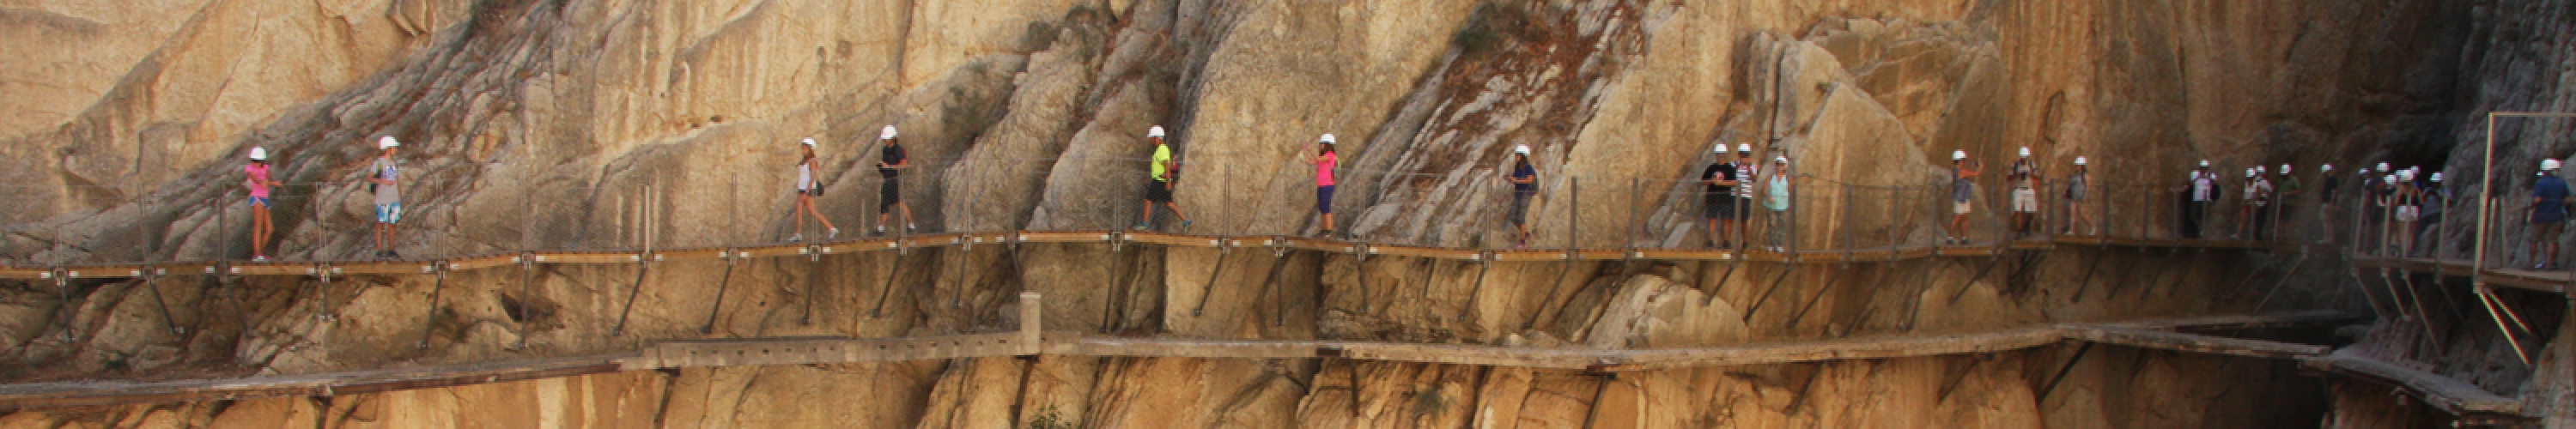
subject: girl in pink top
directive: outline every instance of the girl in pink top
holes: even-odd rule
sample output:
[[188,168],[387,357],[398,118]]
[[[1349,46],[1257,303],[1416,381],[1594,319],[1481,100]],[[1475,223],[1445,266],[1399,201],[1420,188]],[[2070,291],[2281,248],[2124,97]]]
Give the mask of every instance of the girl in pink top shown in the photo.
[[264,148],[254,147],[249,152],[249,162],[245,169],[247,178],[245,182],[249,189],[249,202],[253,217],[253,235],[254,261],[266,261],[270,259],[265,252],[265,243],[273,232],[270,211],[272,202],[271,188],[283,184],[272,178],[270,166],[267,161],[267,154]]
[[1332,212],[1332,202],[1336,183],[1333,172],[1338,162],[1334,149],[1335,137],[1331,134],[1323,134],[1319,140],[1318,151],[1312,154],[1301,156],[1301,161],[1316,166],[1317,201],[1316,207],[1321,216],[1321,231],[1318,236],[1331,237],[1334,232],[1334,224]]

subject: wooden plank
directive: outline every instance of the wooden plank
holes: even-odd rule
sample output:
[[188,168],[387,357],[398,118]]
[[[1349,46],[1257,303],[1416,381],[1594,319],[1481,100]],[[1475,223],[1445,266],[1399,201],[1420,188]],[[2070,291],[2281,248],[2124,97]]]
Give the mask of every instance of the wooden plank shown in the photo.
[[1479,260],[1482,256],[1481,252],[1472,249],[1393,245],[1369,245],[1364,247],[1364,251],[1372,255],[1413,257],[1458,260]]
[[519,262],[521,255],[516,253],[508,253],[504,254],[489,254],[448,260],[448,268],[452,271],[463,271],[515,265]]
[[1633,350],[1620,358],[1620,362],[1602,369],[1616,371],[1627,371],[1716,366],[1732,366],[1856,359],[1872,359],[2007,351],[2052,344],[2063,340],[2063,329],[2042,326],[2011,329],[2001,331],[1963,334],[1875,336],[1833,340],[1793,341],[1727,347]]
[[324,264],[334,275],[355,274],[397,275],[404,274],[425,274],[433,272],[436,266],[436,262],[357,262],[355,263],[338,263]]
[[2029,240],[2016,240],[2009,243],[2009,247],[2015,250],[2046,250],[2055,248],[2055,243],[2049,241]]
[[742,247],[733,249],[735,256],[745,258],[773,258],[787,256],[805,256],[806,249],[805,245],[799,244],[752,247]]
[[1569,255],[1563,250],[1516,249],[1512,250],[1497,250],[1492,252],[1494,260],[1508,262],[1545,261],[1565,261],[1569,259]]
[[612,361],[623,354],[611,354],[575,357],[526,359],[422,367],[364,370],[295,375],[141,382],[98,380],[0,385],[0,409],[24,409],[231,400],[282,397],[328,396],[538,379],[613,372],[620,369]]
[[2569,281],[2569,272],[2547,272],[2511,269],[2488,269],[2486,280],[2488,284],[2552,293],[2564,294],[2566,285]]
[[2291,358],[2321,356],[2330,351],[2330,347],[2162,331],[2129,328],[2070,325],[2069,337],[2095,342],[2143,348],[2267,358]]
[[1125,234],[1126,241],[1133,243],[1143,243],[1173,246],[1198,247],[1216,247],[1221,244],[1218,238],[1213,236],[1199,236],[1140,231],[1130,231]]
[[1616,260],[1630,259],[1631,256],[1626,249],[1574,249],[1575,259],[1593,261]]
[[2300,311],[2247,315],[2208,316],[2200,317],[2137,320],[2131,321],[2085,323],[2081,326],[2130,329],[2177,331],[2197,331],[2269,327],[2331,325],[2366,321],[2368,318],[2333,310],[2305,310]]
[[50,279],[53,272],[51,268],[17,267],[0,267],[0,279],[32,280],[41,279]]
[[1361,244],[1321,238],[1290,237],[1282,239],[1285,243],[1284,245],[1300,250],[1334,253],[1351,253],[1361,250]]
[[1935,255],[1949,257],[1983,257],[1999,255],[2002,251],[1994,246],[1971,245],[1967,246],[1943,246],[1937,249]]
[[667,261],[693,259],[720,259],[730,253],[731,249],[723,247],[693,247],[695,248],[659,249],[653,251],[653,255],[656,261]]
[[1051,231],[1045,232],[1025,231],[1018,234],[1020,241],[1032,243],[1106,243],[1114,239],[1114,234],[1110,231]]
[[189,262],[179,262],[160,264],[153,264],[149,266],[158,275],[205,275],[212,274],[215,265],[210,262],[201,262],[191,261]]
[[2352,348],[2346,348],[2321,357],[2303,359],[2303,364],[2307,366],[2379,381],[2402,388],[2426,403],[2455,414],[2486,413],[2517,415],[2521,413],[2521,401],[2491,393],[2472,383],[2436,374],[2416,370],[2372,358]]
[[1687,260],[1718,261],[1731,260],[1737,257],[1736,251],[1717,249],[1641,249],[1636,251],[1641,259],[1666,260]]
[[534,262],[548,264],[602,264],[633,263],[641,260],[641,252],[537,252],[532,255]]
[[310,263],[283,263],[271,262],[269,263],[235,263],[228,266],[230,274],[249,276],[265,276],[288,275],[292,276],[315,275],[319,274],[318,265]]
[[124,278],[139,277],[146,273],[144,265],[74,265],[61,267],[65,276],[72,278]]

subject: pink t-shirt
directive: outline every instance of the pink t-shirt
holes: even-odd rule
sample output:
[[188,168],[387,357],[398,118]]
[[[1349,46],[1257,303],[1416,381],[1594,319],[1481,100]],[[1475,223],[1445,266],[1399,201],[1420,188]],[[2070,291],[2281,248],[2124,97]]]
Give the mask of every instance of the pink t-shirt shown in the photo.
[[1317,186],[1334,186],[1335,183],[1333,171],[1337,163],[1337,155],[1333,153],[1325,153],[1319,157],[1316,164],[1317,168]]
[[249,196],[255,198],[266,198],[270,196],[270,192],[268,184],[272,181],[270,177],[270,167],[262,164],[250,164],[245,167],[249,180],[250,189]]

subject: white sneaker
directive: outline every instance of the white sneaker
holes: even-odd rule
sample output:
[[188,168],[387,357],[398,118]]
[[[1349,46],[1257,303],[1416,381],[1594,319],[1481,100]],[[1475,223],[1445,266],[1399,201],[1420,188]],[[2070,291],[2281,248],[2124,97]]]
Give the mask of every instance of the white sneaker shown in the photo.
[[835,239],[840,232],[840,230],[836,228],[830,228],[827,235],[827,239]]
[[789,242],[801,242],[803,238],[800,232],[799,233],[791,235],[786,241]]

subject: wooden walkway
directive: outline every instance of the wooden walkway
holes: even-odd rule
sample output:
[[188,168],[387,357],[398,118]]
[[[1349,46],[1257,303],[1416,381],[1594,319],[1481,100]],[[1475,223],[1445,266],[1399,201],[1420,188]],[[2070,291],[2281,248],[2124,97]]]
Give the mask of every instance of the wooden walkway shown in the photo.
[[2356,257],[2351,261],[2355,268],[2383,268],[2428,273],[2442,276],[2461,277],[2473,277],[2483,273],[2487,284],[2551,293],[2565,294],[2572,285],[2576,285],[2576,272],[2566,271],[2543,271],[2503,268],[2476,269],[2473,262],[2468,260],[2416,258]]
[[2459,416],[2497,416],[2520,417],[2522,409],[2522,401],[2495,394],[2468,382],[2368,357],[2353,349],[2348,348],[2325,355],[2300,358],[2305,367],[2353,376],[2401,388],[2425,403]]
[[1995,257],[2012,250],[2048,250],[2063,245],[2230,249],[2279,249],[2304,247],[2297,244],[2234,240],[2157,239],[2092,236],[2054,236],[2041,239],[1959,245],[1909,245],[1830,250],[1794,250],[1788,251],[1670,248],[1525,248],[1503,249],[1455,248],[1370,243],[1305,237],[1189,235],[1139,231],[1060,231],[1054,232],[951,233],[807,243],[777,243],[749,246],[496,253],[424,259],[388,260],[244,261],[238,260],[68,264],[64,265],[0,265],[0,279],[42,280],[130,278],[181,275],[298,276],[385,274],[428,274],[515,266],[523,264],[628,264],[696,259],[753,259],[985,245],[1014,245],[1024,243],[1075,243],[1231,249],[1265,249],[1428,258],[1467,261],[1606,261],[1629,260],[1740,261],[1782,263],[1826,263],[1860,261],[1889,261],[1941,257]]
[[[2332,312],[2305,312],[2255,316],[2231,316],[2104,323],[2049,324],[1976,333],[1887,335],[1838,339],[1777,341],[1722,346],[1652,349],[1611,349],[1584,347],[1529,347],[1306,340],[1244,340],[1094,337],[1078,333],[1044,333],[1033,323],[1002,333],[896,338],[797,337],[663,341],[633,352],[562,358],[511,360],[452,365],[279,376],[145,382],[107,381],[54,382],[0,385],[0,410],[33,408],[340,395],[667,368],[849,363],[1037,355],[1259,359],[1339,358],[1386,361],[1544,368],[1608,372],[2002,352],[2043,346],[2071,340],[2190,352],[2262,357],[2319,357],[2327,353],[2326,347],[2194,334],[2186,331],[2349,322],[2356,318]],[[1022,294],[1022,321],[1039,321],[1035,294]]]

